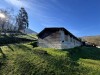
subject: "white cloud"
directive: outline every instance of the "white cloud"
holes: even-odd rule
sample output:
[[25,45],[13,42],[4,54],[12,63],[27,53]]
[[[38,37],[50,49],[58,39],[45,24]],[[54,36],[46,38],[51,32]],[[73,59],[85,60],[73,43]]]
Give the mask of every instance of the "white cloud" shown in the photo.
[[18,8],[24,6],[22,7],[29,8],[30,8],[28,1],[27,3],[26,0],[5,0],[6,2]]

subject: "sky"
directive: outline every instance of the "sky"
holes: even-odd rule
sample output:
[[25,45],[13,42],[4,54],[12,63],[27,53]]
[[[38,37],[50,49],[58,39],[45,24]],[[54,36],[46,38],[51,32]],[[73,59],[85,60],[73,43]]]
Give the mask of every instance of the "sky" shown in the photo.
[[0,8],[3,9],[13,9],[15,14],[17,14],[20,8],[23,7],[24,7],[28,14],[29,18],[29,28],[39,33],[41,31],[46,27],[64,27],[76,36],[80,37],[83,36],[87,36],[100,35],[100,0],[1,0],[0,3]]

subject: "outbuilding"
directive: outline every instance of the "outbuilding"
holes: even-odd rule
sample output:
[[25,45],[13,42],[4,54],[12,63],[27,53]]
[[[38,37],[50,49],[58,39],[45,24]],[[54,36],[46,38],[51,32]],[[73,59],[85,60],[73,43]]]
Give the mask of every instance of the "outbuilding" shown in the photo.
[[79,46],[83,45],[82,44],[81,40],[79,39],[67,30],[66,29],[61,27],[62,28],[56,28],[52,27],[54,28],[46,28],[41,31],[38,35],[38,45],[39,47],[48,48],[63,49],[73,48]]

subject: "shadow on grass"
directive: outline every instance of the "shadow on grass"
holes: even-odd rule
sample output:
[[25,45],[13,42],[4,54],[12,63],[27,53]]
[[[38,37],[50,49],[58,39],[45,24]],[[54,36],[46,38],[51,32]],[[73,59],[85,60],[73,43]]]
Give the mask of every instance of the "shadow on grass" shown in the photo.
[[[34,64],[29,61],[25,60],[27,59],[21,59],[24,57],[20,55],[18,55],[15,61],[15,65],[18,65],[18,68],[16,70],[16,74],[21,75],[35,75],[36,71],[35,73],[36,69],[36,68]],[[38,73],[38,72],[37,71],[37,73]]]
[[[41,55],[40,53],[40,49],[38,54],[37,52],[39,51],[35,50],[32,50],[32,52],[34,56],[38,56],[40,58],[38,59],[39,58],[34,59],[35,63],[35,65],[34,62],[32,61],[28,61],[29,60],[23,57],[24,56],[18,55],[18,57],[16,59],[17,63],[16,61],[16,64],[19,65],[17,72],[18,73],[19,71],[21,75],[26,75],[24,74],[28,75],[26,74],[31,75],[31,74],[38,75],[78,75],[77,70],[79,73],[80,68],[77,66],[79,66],[76,62],[70,61],[71,60],[66,57],[65,58],[59,57],[57,57],[57,58],[51,55],[46,53],[47,54],[42,53]],[[32,62],[33,62],[32,64],[31,62]],[[29,55],[28,56],[29,58]]]
[[34,41],[34,40],[23,38],[13,37],[15,36],[11,37],[13,36],[9,36],[5,35],[5,36],[0,38],[0,46],[7,45],[8,44],[21,43],[30,42]]
[[7,47],[13,51],[15,50],[8,44]]
[[1,48],[0,49],[0,53],[2,54],[2,58],[0,58],[0,69],[1,71],[1,67],[4,65],[5,65],[6,60],[6,56],[3,52]]
[[24,45],[20,44],[21,45],[16,44],[14,45],[20,49],[21,47],[22,50],[27,51],[32,50],[32,49]]
[[[55,74],[53,75],[58,74],[56,75],[66,74],[68,74],[66,73],[71,74],[76,72],[76,69],[74,72],[75,67],[76,68],[78,69],[79,68],[75,66],[79,66],[76,62],[70,61],[67,57],[67,55],[64,59],[61,57],[57,57],[57,58],[49,54],[43,50],[33,50],[30,48],[24,45],[20,45],[16,44],[16,47],[20,48],[25,51],[31,51],[32,53],[33,54],[39,57],[40,58],[42,59],[40,60],[38,60],[37,63],[40,63],[38,65],[34,66],[34,65],[35,64],[30,64],[30,62],[27,62],[26,65],[24,65],[25,62],[18,63],[20,64],[20,67],[19,68],[23,66],[24,67],[21,72],[24,74],[26,73],[22,71],[26,71],[27,70],[27,72],[31,71],[31,69],[33,69],[33,72],[37,74],[50,75],[51,75]],[[30,65],[28,70],[27,68],[29,67],[27,67],[28,65],[27,64],[29,64]],[[34,70],[34,67],[37,69],[38,70]],[[20,60],[20,59],[17,59],[17,61]],[[33,65],[33,66],[32,68],[31,65]],[[43,60],[45,61],[40,61]],[[19,56],[17,57],[19,58]],[[47,65],[46,63],[47,61]]]
[[0,47],[0,52],[2,55],[2,59],[5,59],[6,57],[6,56],[3,52],[1,48]]
[[[52,74],[56,75],[54,74],[61,75],[77,75],[81,73],[82,73],[83,67],[80,67],[78,63],[76,62],[78,61],[73,61],[72,59],[68,58],[68,56],[67,55],[62,57],[56,56],[55,57],[49,54],[37,54],[35,51],[34,54],[35,54],[40,57],[40,58],[44,60],[44,62],[46,62],[50,65],[47,67],[52,68],[51,74]],[[85,71],[84,69],[83,73]],[[36,51],[37,51],[37,50],[36,49]],[[42,64],[42,63],[41,62],[41,64]]]
[[[100,60],[100,49],[95,47],[77,47],[75,48],[66,50],[69,52],[69,56],[72,60],[76,61],[80,59],[81,58],[86,59],[99,60]],[[65,51],[65,50],[64,49],[64,51]]]

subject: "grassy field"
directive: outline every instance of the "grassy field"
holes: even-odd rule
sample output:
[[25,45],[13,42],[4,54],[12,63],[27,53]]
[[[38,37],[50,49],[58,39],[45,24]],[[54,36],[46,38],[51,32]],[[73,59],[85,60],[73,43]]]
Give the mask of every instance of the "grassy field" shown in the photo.
[[38,48],[40,47],[33,48],[33,46],[29,43],[25,43],[23,44],[11,44],[3,46],[0,47],[0,75],[100,75],[100,49],[95,48],[83,47],[76,48],[72,49],[64,50],[60,50],[45,48]]

